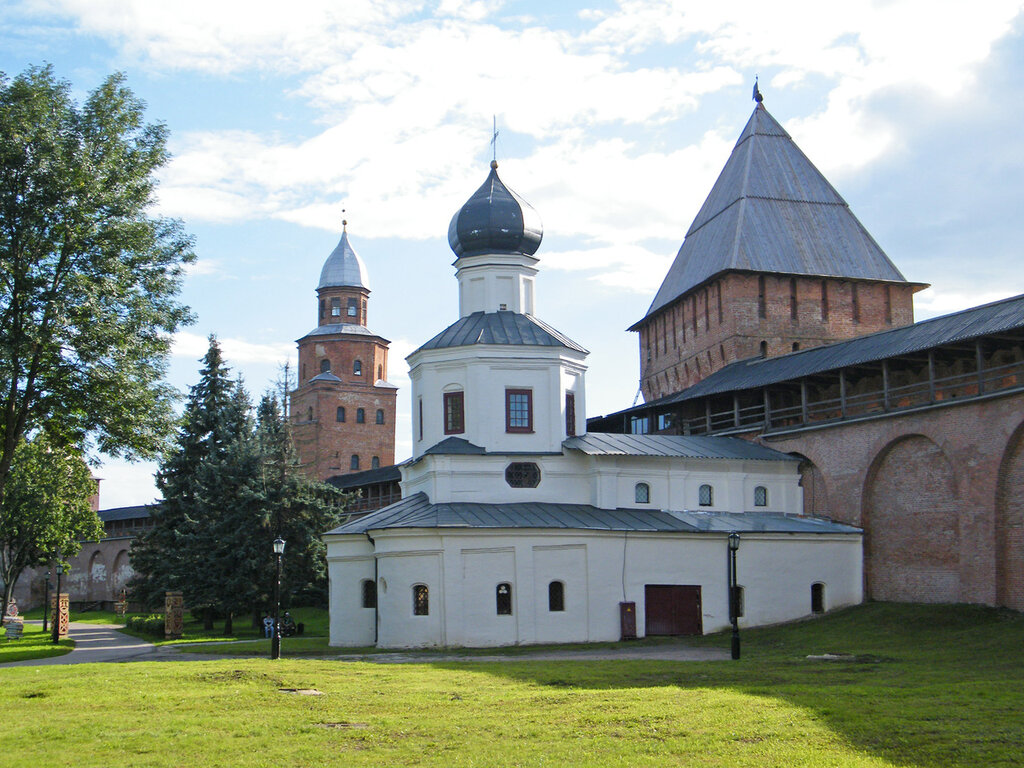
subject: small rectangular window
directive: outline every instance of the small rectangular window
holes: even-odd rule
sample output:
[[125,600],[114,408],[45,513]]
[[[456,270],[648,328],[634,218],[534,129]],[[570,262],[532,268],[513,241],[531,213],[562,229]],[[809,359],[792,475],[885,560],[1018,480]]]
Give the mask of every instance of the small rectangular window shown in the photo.
[[533,431],[532,418],[532,391],[523,389],[506,389],[506,432],[513,433],[529,433]]
[[576,435],[576,424],[575,397],[573,392],[567,392],[565,396],[565,409],[566,431],[567,437],[571,437]]
[[429,615],[429,591],[427,585],[415,585],[413,588],[413,615],[418,616],[425,616]]
[[699,487],[699,497],[698,502],[700,506],[713,506],[713,490],[711,485],[704,484]]
[[336,297],[331,299],[331,317],[339,317],[341,314],[341,299]]
[[350,317],[356,317],[358,310],[358,302],[356,298],[349,298],[347,302],[347,315]]
[[448,392],[443,394],[443,397],[445,434],[461,434],[465,432],[464,411],[464,393],[460,391],[458,392]]

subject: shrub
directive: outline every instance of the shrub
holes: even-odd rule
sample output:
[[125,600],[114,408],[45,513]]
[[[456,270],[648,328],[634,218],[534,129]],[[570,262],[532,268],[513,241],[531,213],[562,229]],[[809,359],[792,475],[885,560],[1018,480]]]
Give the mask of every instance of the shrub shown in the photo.
[[127,628],[143,633],[160,637],[163,637],[165,629],[165,618],[163,614],[152,614],[148,615],[142,615],[132,616],[128,618],[126,624]]

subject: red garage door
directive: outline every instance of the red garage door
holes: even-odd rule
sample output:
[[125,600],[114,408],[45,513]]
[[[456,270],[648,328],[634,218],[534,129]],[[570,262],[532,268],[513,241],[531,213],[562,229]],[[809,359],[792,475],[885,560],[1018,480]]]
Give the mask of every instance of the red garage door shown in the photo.
[[645,635],[702,635],[701,587],[692,585],[645,585]]

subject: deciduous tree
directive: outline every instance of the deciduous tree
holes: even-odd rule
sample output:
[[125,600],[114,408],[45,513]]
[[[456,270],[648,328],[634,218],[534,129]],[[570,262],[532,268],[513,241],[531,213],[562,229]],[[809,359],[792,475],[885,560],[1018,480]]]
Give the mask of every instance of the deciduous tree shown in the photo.
[[177,301],[184,264],[192,260],[191,241],[179,222],[152,215],[156,171],[168,160],[166,127],[144,121],[144,105],[125,85],[122,75],[109,76],[80,106],[71,99],[69,83],[56,79],[51,67],[32,68],[11,79],[0,72],[0,502],[4,497],[17,447],[26,435],[44,431],[55,445],[91,445],[110,455],[158,456],[171,432],[173,390],[162,381],[173,332],[190,318],[187,309]]
[[51,562],[58,553],[65,558],[78,552],[80,540],[99,539],[103,534],[103,525],[90,504],[90,497],[95,493],[96,485],[80,452],[54,445],[41,433],[30,440],[21,440],[16,449],[4,498],[0,505],[0,580],[3,584],[3,603],[0,607],[0,619],[6,610],[18,580],[24,570]]

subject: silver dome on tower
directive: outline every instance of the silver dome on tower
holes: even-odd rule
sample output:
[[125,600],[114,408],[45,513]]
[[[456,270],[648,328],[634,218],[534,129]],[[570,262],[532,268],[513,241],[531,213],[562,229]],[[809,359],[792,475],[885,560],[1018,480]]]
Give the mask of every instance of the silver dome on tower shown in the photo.
[[498,162],[491,161],[491,170],[485,182],[456,213],[450,223],[448,237],[450,246],[458,257],[486,253],[513,253],[531,256],[538,250],[543,234],[543,228],[538,214],[529,204],[503,184],[497,173]]
[[355,287],[369,289],[369,282],[365,265],[350,244],[347,235],[347,221],[343,221],[343,232],[339,243],[329,256],[324,264],[321,274],[318,289],[333,287]]

